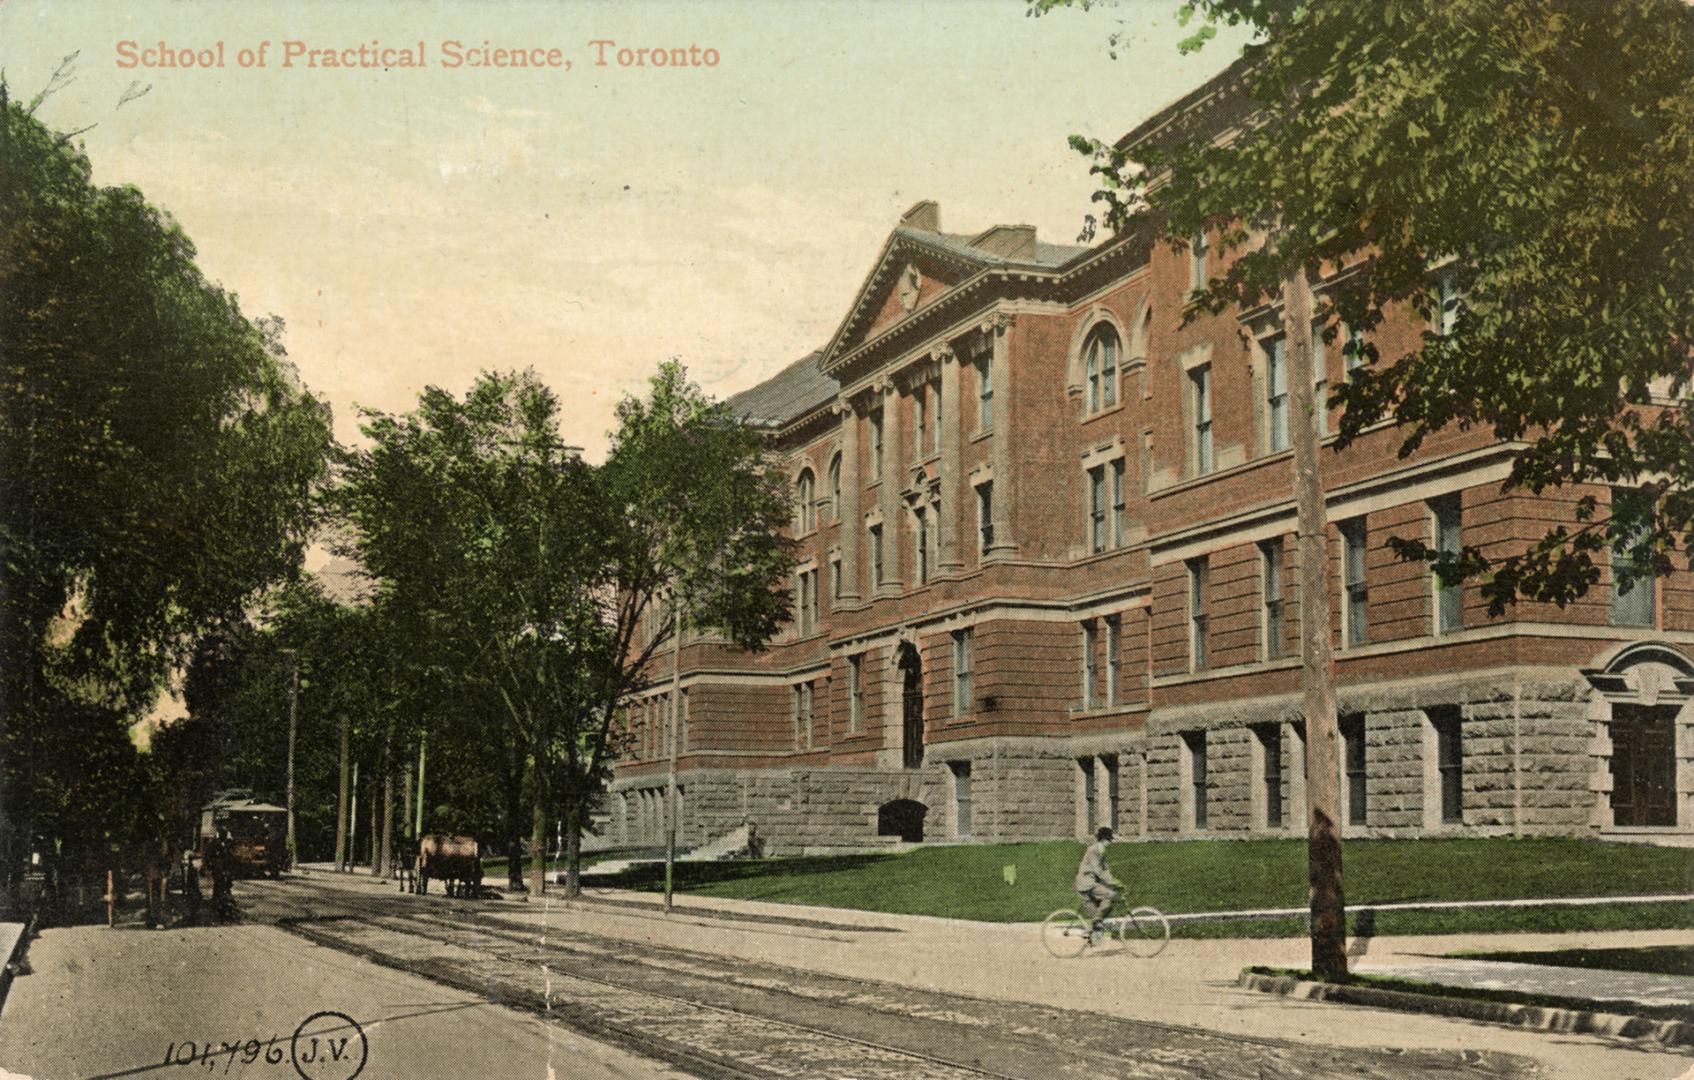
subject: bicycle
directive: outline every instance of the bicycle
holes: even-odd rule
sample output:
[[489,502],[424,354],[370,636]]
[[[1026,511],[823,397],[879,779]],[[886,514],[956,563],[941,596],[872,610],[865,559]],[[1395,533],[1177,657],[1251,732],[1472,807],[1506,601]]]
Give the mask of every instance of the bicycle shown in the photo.
[[1050,913],[1041,925],[1042,942],[1053,957],[1064,959],[1074,958],[1091,946],[1115,935],[1127,952],[1141,958],[1152,958],[1164,950],[1170,938],[1170,925],[1165,915],[1156,908],[1144,905],[1133,908],[1126,915],[1104,918],[1102,928],[1097,934],[1092,927],[1092,921],[1075,909],[1063,908]]

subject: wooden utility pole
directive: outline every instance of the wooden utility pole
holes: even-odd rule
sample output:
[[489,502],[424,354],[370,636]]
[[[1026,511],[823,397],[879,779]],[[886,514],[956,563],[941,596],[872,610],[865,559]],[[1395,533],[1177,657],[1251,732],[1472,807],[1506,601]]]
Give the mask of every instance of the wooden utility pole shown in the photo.
[[296,854],[295,797],[295,770],[297,723],[298,651],[290,648],[281,650],[287,660],[288,670],[288,732],[286,784],[286,851],[291,864]]
[[1318,410],[1327,406],[1315,399],[1311,288],[1303,265],[1288,267],[1283,280],[1283,326],[1289,369],[1290,424],[1297,514],[1302,676],[1306,737],[1306,782],[1308,838],[1308,894],[1311,925],[1311,968],[1317,974],[1339,976],[1347,974],[1337,742],[1338,737],[1327,546],[1327,511],[1319,465]]
[[349,788],[349,743],[348,720],[345,711],[338,715],[339,739],[339,784],[336,823],[335,864],[338,872],[347,864],[347,831]]
[[346,871],[351,872],[356,860],[357,816],[358,762],[352,764],[352,779],[349,791],[349,811],[346,825],[348,843]]
[[664,911],[671,912],[673,904],[673,876],[678,833],[677,810],[678,713],[680,694],[680,654],[682,631],[682,616],[680,601],[676,607],[674,618],[672,655],[673,671],[669,695],[669,733],[668,774],[666,800],[667,840],[665,870]]
[[417,791],[415,812],[416,816],[414,837],[421,840],[423,835],[424,811],[424,784],[427,735],[420,734],[420,741],[417,774]]

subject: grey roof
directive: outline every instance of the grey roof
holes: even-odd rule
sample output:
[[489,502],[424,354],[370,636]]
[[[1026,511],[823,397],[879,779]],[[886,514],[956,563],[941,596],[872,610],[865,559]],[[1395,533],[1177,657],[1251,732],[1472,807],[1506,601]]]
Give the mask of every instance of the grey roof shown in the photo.
[[772,377],[729,398],[726,403],[733,412],[757,424],[777,426],[783,425],[833,399],[838,392],[839,384],[833,377],[823,374],[818,367],[823,351],[817,350],[790,364]]
[[1054,244],[1037,240],[1034,259],[1010,259],[971,245],[972,235],[931,232],[905,225],[896,226],[895,232],[899,235],[942,248],[977,262],[989,264],[1034,265],[1055,268],[1092,249],[1087,246]]

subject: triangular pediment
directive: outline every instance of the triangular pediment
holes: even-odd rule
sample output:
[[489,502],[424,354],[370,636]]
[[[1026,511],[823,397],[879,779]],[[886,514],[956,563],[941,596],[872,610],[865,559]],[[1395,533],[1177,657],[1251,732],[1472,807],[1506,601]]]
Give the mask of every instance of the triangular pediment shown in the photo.
[[901,226],[894,230],[860,289],[824,355],[824,365],[902,321],[918,313],[946,293],[997,260],[974,251],[950,237]]

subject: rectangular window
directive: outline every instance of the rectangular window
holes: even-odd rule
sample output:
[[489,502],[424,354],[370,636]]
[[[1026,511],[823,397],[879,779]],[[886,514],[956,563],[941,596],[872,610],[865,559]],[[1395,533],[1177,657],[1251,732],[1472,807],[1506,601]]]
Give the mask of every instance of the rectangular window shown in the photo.
[[870,476],[873,481],[881,479],[883,470],[883,415],[879,412],[868,414],[870,461]]
[[1208,265],[1208,244],[1205,232],[1201,230],[1192,237],[1190,245],[1190,291],[1198,291],[1206,288],[1209,276]]
[[1098,695],[1098,676],[1096,655],[1097,649],[1097,629],[1092,621],[1086,621],[1081,624],[1082,628],[1082,675],[1083,709],[1091,709],[1096,706]]
[[1197,671],[1207,667],[1207,614],[1205,604],[1207,565],[1205,556],[1187,561],[1188,587],[1188,610],[1190,629],[1190,669]]
[[679,689],[680,709],[678,719],[678,750],[686,750],[688,745],[688,724],[690,715],[689,704],[689,691],[685,689]]
[[1082,788],[1084,820],[1084,831],[1091,835],[1096,826],[1097,816],[1097,789],[1093,757],[1082,757],[1077,760]]
[[862,729],[863,713],[863,654],[848,657],[849,691],[849,731],[856,734]]
[[1112,544],[1115,549],[1124,546],[1126,528],[1124,480],[1125,461],[1120,458],[1111,463],[1112,528]]
[[1445,823],[1463,823],[1463,754],[1461,712],[1458,706],[1449,705],[1429,709],[1428,715],[1435,734],[1436,761],[1439,784],[1441,821]]
[[1266,435],[1268,452],[1276,452],[1289,448],[1286,336],[1278,335],[1266,342]]
[[1612,624],[1620,626],[1652,626],[1656,625],[1655,578],[1651,563],[1633,557],[1631,548],[1651,525],[1649,520],[1652,508],[1646,504],[1643,493],[1626,489],[1614,489],[1612,495],[1613,519],[1639,516],[1643,518],[1639,526],[1614,537],[1611,552],[1612,585],[1611,612]]
[[[1443,555],[1458,557],[1462,549],[1462,508],[1460,495],[1455,493],[1432,500],[1430,504],[1436,551]],[[1458,585],[1445,585],[1438,576],[1434,578],[1435,602],[1435,631],[1439,634],[1451,633],[1462,628],[1462,587]]]
[[1089,525],[1090,551],[1095,554],[1104,551],[1107,537],[1106,479],[1104,466],[1098,466],[1088,471],[1090,498],[1090,516]]
[[832,603],[841,599],[843,594],[842,569],[842,561],[839,555],[831,556],[830,565],[830,592]]
[[943,426],[943,402],[940,384],[938,380],[929,385],[929,392],[931,404],[929,453],[933,454],[939,453],[941,443]]
[[979,542],[979,552],[986,555],[994,543],[992,488],[992,480],[976,486]]
[[1193,829],[1206,830],[1208,821],[1207,806],[1208,771],[1207,764],[1207,737],[1204,730],[1183,733],[1188,752],[1189,778]]
[[1116,831],[1119,827],[1120,807],[1118,757],[1114,754],[1101,755],[1099,760],[1106,779],[1106,820],[1102,823]]
[[929,442],[928,412],[927,407],[928,384],[921,384],[913,390],[912,401],[914,432],[914,457],[920,458],[925,455]]
[[1343,764],[1346,789],[1346,819],[1348,825],[1363,826],[1367,821],[1366,728],[1363,714],[1350,714],[1339,719],[1339,731],[1343,745]]
[[884,584],[885,578],[882,539],[882,529],[880,524],[868,526],[868,534],[870,563],[873,587],[879,587]]
[[1436,291],[1437,308],[1434,321],[1434,329],[1437,334],[1444,337],[1452,333],[1456,324],[1459,307],[1459,288],[1457,268],[1450,266],[1437,273]]
[[1279,536],[1261,543],[1263,602],[1263,654],[1268,661],[1284,656],[1284,609],[1283,588],[1284,542]]
[[1266,828],[1280,828],[1284,822],[1282,787],[1283,777],[1282,757],[1283,747],[1281,725],[1265,725],[1257,729],[1263,763],[1262,776],[1263,788],[1262,795]]
[[1343,347],[1345,359],[1345,370],[1347,378],[1351,381],[1355,373],[1367,365],[1367,356],[1362,331],[1352,327],[1345,327],[1345,343]]
[[927,512],[922,507],[913,511],[915,552],[914,568],[915,583],[919,585],[927,584],[929,572],[929,533]]
[[965,628],[952,633],[953,649],[954,682],[953,691],[953,715],[957,718],[961,718],[971,713],[971,629]]
[[1210,474],[1213,467],[1212,414],[1209,372],[1209,365],[1201,365],[1190,372],[1191,393],[1194,423],[1194,466],[1196,475]]
[[1141,491],[1144,495],[1150,493],[1153,470],[1153,458],[1154,440],[1151,432],[1144,432],[1141,439],[1141,448],[1139,464],[1140,472],[1140,485]]
[[1104,620],[1105,627],[1106,671],[1105,702],[1109,705],[1118,702],[1120,690],[1121,660],[1120,656],[1121,642],[1121,617],[1116,615],[1109,615]]
[[1314,393],[1313,402],[1318,438],[1322,438],[1328,435],[1327,370],[1322,324],[1314,322],[1312,329],[1312,358],[1314,377],[1313,387]]
[[1345,642],[1349,647],[1363,645],[1368,641],[1366,565],[1366,547],[1367,537],[1365,518],[1356,518],[1339,525],[1343,546],[1345,601]]
[[1115,334],[1108,331],[1101,336],[1101,408],[1108,408],[1115,405],[1117,398],[1118,364],[1117,356],[1119,341]]
[[804,749],[804,720],[801,701],[801,688],[799,684],[793,684],[791,688],[791,718],[793,727],[794,743],[795,749]]
[[811,682],[805,682],[800,685],[799,692],[799,711],[802,739],[802,748],[811,749],[813,745],[814,713],[813,700],[813,686]]
[[807,636],[816,629],[817,619],[816,569],[797,571],[795,582],[795,629],[798,636]]
[[955,818],[955,830],[957,837],[962,839],[971,837],[973,833],[972,788],[972,765],[970,761],[955,761],[950,763],[954,784]]
[[993,424],[993,395],[992,370],[993,354],[991,350],[984,354],[977,364],[976,369],[979,404],[979,430],[988,430]]

